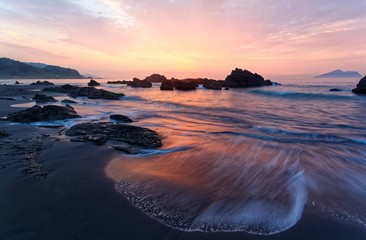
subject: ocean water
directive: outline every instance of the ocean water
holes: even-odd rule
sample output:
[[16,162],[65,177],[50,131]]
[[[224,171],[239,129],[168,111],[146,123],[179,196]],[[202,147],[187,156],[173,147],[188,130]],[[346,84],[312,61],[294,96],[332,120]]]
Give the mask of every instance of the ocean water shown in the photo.
[[[124,85],[107,85],[103,79],[101,88],[126,94],[120,101],[77,99],[78,104],[73,105],[83,119],[62,122],[33,123],[37,125],[63,125],[68,127],[80,122],[91,121],[109,121],[109,114],[124,114],[133,119],[134,125],[152,128],[163,137],[163,147],[159,149],[145,149],[142,154],[132,155],[120,154],[109,162],[105,170],[107,176],[115,181],[115,190],[146,214],[166,225],[179,230],[213,232],[243,231],[254,234],[266,235],[285,231],[295,225],[301,218],[305,211],[309,210],[333,221],[344,221],[366,229],[366,125],[365,116],[366,96],[353,95],[351,91],[360,79],[313,79],[309,77],[278,77],[273,79],[283,85],[244,89],[231,89],[227,91],[215,91],[202,88],[190,92],[172,91],[160,91],[158,83],[150,89],[133,89]],[[329,88],[340,88],[341,92],[329,92]]]

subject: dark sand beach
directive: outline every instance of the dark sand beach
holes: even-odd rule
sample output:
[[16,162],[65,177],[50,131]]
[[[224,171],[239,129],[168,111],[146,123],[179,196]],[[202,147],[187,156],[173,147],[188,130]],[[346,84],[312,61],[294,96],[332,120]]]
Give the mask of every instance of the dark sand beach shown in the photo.
[[[311,239],[347,239],[364,240],[366,235],[366,229],[351,221],[342,221],[330,218],[310,207],[306,206],[300,220],[288,230],[273,235],[265,236],[249,234],[244,232],[217,232],[209,233],[182,231],[171,228],[150,217],[134,206],[125,198],[115,190],[115,182],[107,176],[105,170],[110,161],[116,157],[123,158],[120,152],[108,147],[102,147],[89,143],[71,142],[69,138],[65,136],[63,128],[44,128],[26,124],[13,123],[6,121],[0,121],[0,128],[11,135],[0,139],[0,174],[1,178],[0,189],[0,239],[8,240],[75,239],[227,239],[302,239],[306,240]],[[12,100],[0,99],[0,116],[23,109],[10,106],[14,104],[29,102],[35,91],[40,87],[22,86],[0,86],[0,97],[16,99]]]

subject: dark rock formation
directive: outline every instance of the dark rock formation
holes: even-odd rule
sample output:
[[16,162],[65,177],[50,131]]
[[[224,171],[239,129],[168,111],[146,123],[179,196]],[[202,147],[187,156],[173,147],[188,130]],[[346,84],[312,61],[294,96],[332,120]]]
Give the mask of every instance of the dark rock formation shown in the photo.
[[128,85],[134,88],[150,88],[152,87],[152,83],[146,80],[141,80],[137,78],[134,78],[132,82]]
[[157,74],[153,74],[151,75],[146,77],[144,80],[148,81],[152,83],[153,82],[162,82],[168,79],[163,75]]
[[225,87],[224,90],[229,90],[229,88],[227,87]]
[[20,82],[16,81],[15,82],[16,85],[22,84]]
[[16,112],[8,115],[8,120],[16,122],[31,122],[44,121],[61,120],[75,118],[80,118],[80,117],[72,107],[68,105],[64,107],[62,106],[58,106],[50,105],[42,107],[36,105],[32,107],[18,112]]
[[108,81],[107,84],[125,84],[129,85],[133,82],[131,81],[124,80],[120,81],[122,80],[119,80],[115,81]]
[[74,136],[78,137],[78,139],[92,142],[98,145],[103,145],[109,141],[123,142],[124,143],[145,147],[157,148],[162,146],[161,138],[156,132],[149,129],[133,126],[128,125],[111,123],[103,122],[97,123],[86,123],[78,124],[70,128],[66,133],[67,136]]
[[336,88],[331,88],[333,89],[329,89],[329,91],[334,92],[338,92],[343,90]]
[[222,90],[223,82],[219,81],[214,81],[207,83],[203,84],[203,87],[207,89],[216,90]]
[[357,85],[356,88],[352,90],[353,93],[358,94],[366,94],[366,76],[362,78]]
[[33,100],[34,100],[38,103],[56,102],[57,102],[57,100],[51,96],[49,96],[42,94],[35,94],[34,98],[33,96]]
[[180,80],[181,81],[176,81],[175,84],[175,89],[177,90],[188,91],[192,90],[196,90],[197,86],[197,84],[193,82],[186,81]]
[[29,85],[34,85],[45,86],[49,86],[54,85],[52,82],[46,81],[37,81],[32,83]]
[[92,87],[96,86],[100,86],[100,83],[92,79],[91,79],[88,84],[88,86]]
[[165,80],[161,83],[160,90],[170,90],[170,91],[174,90],[174,82],[171,80]]
[[5,131],[0,129],[0,138],[6,137],[10,135]]
[[4,97],[0,97],[0,100],[6,100],[11,101],[15,101],[15,99],[14,98]]
[[269,80],[264,80],[264,78],[258,74],[257,73],[253,73],[247,70],[244,70],[236,68],[236,69],[232,71],[230,75],[227,76],[224,82],[223,87],[235,88],[239,88],[256,87],[268,85],[272,85],[272,82]]
[[72,100],[66,99],[65,99],[61,101],[61,103],[68,104],[74,104],[78,102]]
[[108,91],[101,89],[97,89],[93,87],[79,87],[66,84],[60,87],[56,87],[46,88],[42,91],[55,92],[64,93],[68,93],[68,96],[75,98],[78,97],[86,97],[90,99],[101,99],[118,100],[119,98],[124,96],[124,94],[120,93],[116,93]]
[[123,115],[117,114],[113,114],[115,115],[110,115],[110,119],[121,122],[129,123],[134,122],[128,117]]
[[65,93],[69,93],[76,90],[80,89],[80,87],[75,86],[68,84],[64,84],[66,85],[63,85],[59,87],[52,87],[44,88],[43,91],[52,92]]

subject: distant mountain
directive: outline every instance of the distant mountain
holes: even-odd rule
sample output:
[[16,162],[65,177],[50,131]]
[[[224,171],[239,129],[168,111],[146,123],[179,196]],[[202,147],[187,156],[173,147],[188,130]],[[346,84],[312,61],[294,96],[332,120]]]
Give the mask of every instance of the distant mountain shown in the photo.
[[317,78],[359,78],[363,76],[358,72],[356,71],[343,71],[338,69],[331,72],[316,76],[314,77]]
[[6,58],[0,58],[0,79],[28,78],[33,79],[33,78],[50,79],[79,79],[84,78],[76,69],[66,68],[58,66],[54,66],[41,63],[25,63],[17,61],[12,59]]

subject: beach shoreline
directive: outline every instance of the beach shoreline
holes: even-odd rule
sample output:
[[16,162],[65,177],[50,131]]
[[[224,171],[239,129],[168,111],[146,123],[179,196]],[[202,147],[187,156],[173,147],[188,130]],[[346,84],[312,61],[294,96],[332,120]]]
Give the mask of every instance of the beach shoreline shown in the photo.
[[[91,143],[72,142],[66,137],[59,134],[60,129],[35,127],[29,124],[16,124],[6,121],[0,121],[0,129],[5,130],[11,136],[0,139],[0,145],[3,155],[0,171],[2,178],[0,185],[0,220],[0,238],[8,240],[23,239],[154,239],[292,239],[362,239],[366,234],[365,229],[351,222],[347,224],[337,220],[332,221],[311,209],[306,207],[302,217],[298,223],[287,231],[268,236],[253,235],[243,232],[224,232],[212,233],[179,231],[164,225],[146,215],[127,200],[115,190],[115,182],[106,176],[105,169],[112,159],[127,158],[122,154],[110,148],[97,146]],[[23,109],[11,105],[30,102],[37,88],[25,86],[0,86],[0,97],[16,99],[14,100],[0,100],[1,116]],[[34,163],[39,171],[32,169],[28,172],[23,173],[24,163],[29,155],[28,149],[34,151]]]

